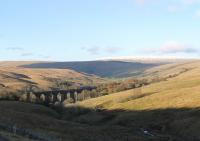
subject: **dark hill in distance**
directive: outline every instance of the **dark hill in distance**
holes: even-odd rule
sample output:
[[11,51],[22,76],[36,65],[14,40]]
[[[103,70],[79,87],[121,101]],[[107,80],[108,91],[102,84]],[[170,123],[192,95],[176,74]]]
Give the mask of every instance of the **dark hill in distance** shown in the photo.
[[65,69],[71,69],[80,72],[90,74],[92,74],[103,77],[110,77],[117,78],[124,77],[135,76],[141,74],[147,69],[160,65],[162,64],[160,63],[145,63],[135,62],[115,61],[81,61],[79,62],[46,62],[29,64],[20,66],[20,67],[29,68],[41,68],[46,69],[46,68]]

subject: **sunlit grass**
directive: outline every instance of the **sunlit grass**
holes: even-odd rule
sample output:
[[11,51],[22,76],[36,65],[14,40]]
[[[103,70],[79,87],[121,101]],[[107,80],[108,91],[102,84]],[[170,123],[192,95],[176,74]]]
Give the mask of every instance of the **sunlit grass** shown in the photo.
[[[133,96],[135,95],[134,90],[131,90],[113,94],[106,96],[98,98],[92,99],[79,103],[79,105],[93,108],[100,105],[102,107],[108,109],[113,109],[136,110],[156,109],[175,108],[185,108],[200,107],[200,74],[199,76],[200,68],[200,63],[198,62],[199,63],[193,62],[195,63],[189,63],[190,65],[186,64],[180,65],[175,69],[173,67],[173,73],[183,68],[191,67],[194,68],[173,78],[169,78],[167,81],[163,81],[158,83],[155,83],[144,87],[143,86],[141,95],[146,95],[144,96],[139,98],[133,99],[128,98]],[[165,68],[162,73],[168,72],[172,71]],[[124,103],[119,102],[119,101],[125,99],[129,99],[127,102],[122,102]],[[162,68],[157,68],[160,69]]]

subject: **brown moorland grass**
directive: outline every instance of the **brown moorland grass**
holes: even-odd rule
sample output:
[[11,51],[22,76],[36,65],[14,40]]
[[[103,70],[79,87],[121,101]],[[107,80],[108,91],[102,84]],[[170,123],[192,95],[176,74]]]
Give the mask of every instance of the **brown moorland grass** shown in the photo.
[[[181,108],[185,107],[186,108],[199,107],[200,105],[200,99],[199,101],[200,95],[199,93],[200,89],[200,62],[191,62],[186,64],[180,65],[175,69],[174,68],[176,67],[172,67],[173,69],[173,73],[179,72],[176,70],[179,70],[183,68],[192,68],[192,69],[177,76],[172,78],[170,78],[166,81],[162,81],[158,83],[154,83],[147,86],[141,87],[142,91],[141,95],[143,97],[132,99],[122,103],[118,101],[120,101],[127,98],[136,96],[135,95],[135,91],[137,90],[130,90],[117,93],[101,97],[87,100],[79,103],[78,105],[86,107],[93,108],[99,105],[100,105],[107,109],[111,109],[136,110],[145,110],[154,109],[177,108]],[[162,73],[166,73],[170,74],[171,70],[170,71],[167,67]]]
[[[17,124],[20,128],[24,128],[51,138],[56,140],[83,141],[130,141],[134,140],[141,141],[196,141],[200,140],[199,132],[200,126],[199,117],[200,119],[200,80],[200,62],[197,61],[193,62],[188,62],[181,65],[174,64],[167,66],[163,66],[164,69],[160,68],[154,68],[153,74],[157,73],[158,77],[164,74],[169,75],[174,72],[179,74],[175,77],[170,78],[166,81],[151,84],[143,87],[141,93],[137,93],[137,90],[131,90],[113,94],[80,102],[74,105],[65,105],[64,109],[58,111],[39,105],[17,102],[0,101],[0,122],[9,125]],[[190,70],[179,73],[186,68]],[[148,72],[150,76],[153,73]]]
[[91,85],[93,84],[105,82],[106,80],[96,76],[92,75],[83,74],[69,69],[36,69],[22,68],[17,66],[32,63],[34,62],[0,62],[0,89],[1,95],[6,92],[6,91],[15,93],[19,90],[20,90],[29,85],[34,85],[38,87],[38,89],[45,90],[55,87],[57,82],[66,82],[66,81],[75,83],[78,85],[82,84],[85,85]]
[[78,103],[77,105],[82,107],[95,109],[100,107],[104,110],[111,111],[128,111],[117,114],[119,115],[113,121],[124,124],[129,125],[135,126],[140,125],[140,126],[145,125],[151,129],[155,126],[160,126],[161,130],[167,132],[172,135],[176,135],[182,138],[182,140],[200,140],[199,132],[200,126],[199,118],[200,116],[200,64],[199,60],[194,62],[191,62],[180,65],[172,65],[164,66],[164,70],[162,67],[154,68],[154,71],[160,72],[156,75],[161,75],[165,74],[168,75],[172,73],[177,73],[179,70],[187,68],[189,70],[176,76],[177,77],[169,78],[168,80],[142,87],[142,92],[138,98],[134,98],[135,94],[135,90],[131,90],[113,94],[107,96],[91,99]]

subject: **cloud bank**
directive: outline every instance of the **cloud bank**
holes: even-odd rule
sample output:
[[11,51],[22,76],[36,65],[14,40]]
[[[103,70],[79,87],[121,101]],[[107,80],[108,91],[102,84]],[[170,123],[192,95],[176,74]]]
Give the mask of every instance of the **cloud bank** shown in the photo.
[[[154,5],[158,4],[162,5],[164,1],[166,8],[166,10],[171,13],[172,13],[188,10],[192,7],[196,7],[198,5],[199,7],[200,3],[200,0],[180,0],[168,1],[169,2],[165,3],[167,1],[160,0],[133,0],[135,4],[136,5],[141,7],[142,5],[142,8],[145,4],[145,6],[149,6],[153,4]],[[200,11],[197,11],[196,14],[194,10],[195,16],[196,16],[200,17]]]
[[169,41],[165,43],[159,48],[155,48],[149,49],[146,51],[150,53],[151,52],[155,54],[174,54],[181,53],[190,54],[199,52],[198,50],[190,45],[189,45],[182,43],[174,41]]

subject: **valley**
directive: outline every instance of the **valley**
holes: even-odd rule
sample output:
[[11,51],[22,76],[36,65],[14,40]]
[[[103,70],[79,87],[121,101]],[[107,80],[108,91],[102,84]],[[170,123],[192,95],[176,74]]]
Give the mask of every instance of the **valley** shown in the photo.
[[0,141],[200,141],[200,43],[199,39],[200,31],[200,0],[71,0],[0,0]]
[[[48,105],[26,101],[22,102],[13,100],[9,100],[2,99],[0,102],[0,137],[14,141],[28,141],[37,140],[54,141],[67,140],[71,141],[88,140],[95,140],[100,141],[104,140],[115,141],[134,140],[149,141],[153,140],[166,141],[170,140],[177,141],[195,141],[200,139],[198,134],[199,124],[198,120],[199,116],[199,86],[200,79],[199,75],[200,67],[200,61],[188,61],[166,64],[157,66],[147,69],[141,74],[137,76],[120,79],[115,79],[103,78],[99,76],[82,74],[72,70],[64,69],[38,69],[11,67],[1,67],[1,79],[2,88],[12,88],[13,93],[9,94],[15,94],[15,90],[23,88],[22,86],[36,85],[42,90],[49,90],[51,86],[54,86],[55,81],[49,82],[41,76],[55,77],[62,81],[80,80],[74,81],[75,87],[86,86],[102,86],[99,88],[106,88],[107,93],[103,95],[97,95],[93,97],[89,97],[72,103],[64,102],[60,104],[52,105]],[[119,86],[125,88],[116,92],[115,88]],[[131,84],[135,87],[128,87],[123,84]],[[96,94],[103,91],[95,91]],[[93,81],[88,81],[87,77]],[[56,89],[63,89],[58,87]],[[35,83],[30,83],[30,81]],[[40,83],[45,85],[40,85]]]

